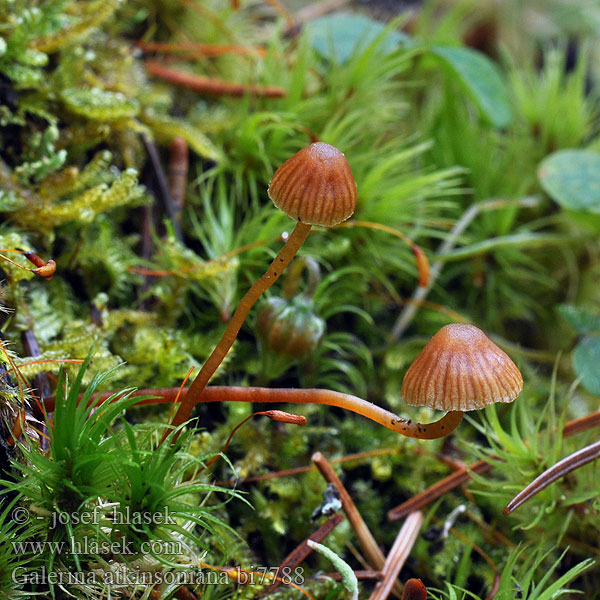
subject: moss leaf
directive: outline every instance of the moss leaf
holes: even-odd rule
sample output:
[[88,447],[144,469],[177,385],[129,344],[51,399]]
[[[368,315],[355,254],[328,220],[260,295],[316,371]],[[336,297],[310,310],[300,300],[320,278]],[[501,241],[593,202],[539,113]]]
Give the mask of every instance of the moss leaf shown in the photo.
[[479,110],[483,118],[496,128],[504,128],[508,126],[512,118],[512,113],[508,91],[501,74],[496,65],[482,54],[471,49],[458,47],[434,46],[431,50],[432,54],[441,60],[444,64],[458,79]]
[[[328,15],[314,20],[305,27],[315,50],[324,57],[335,61],[340,64],[345,64],[357,50],[371,43],[379,36],[385,32],[386,26],[378,21],[362,16],[350,13],[342,12],[331,15]],[[407,35],[397,31],[390,31],[381,43],[381,49],[389,51],[411,39]]]
[[584,337],[575,349],[572,356],[573,366],[578,376],[582,378],[582,383],[584,387],[594,395],[600,396],[600,371],[597,366],[600,362],[600,334],[595,334]]
[[551,155],[542,161],[538,170],[538,178],[544,190],[563,208],[578,211],[600,214],[600,153],[583,150],[562,150]]

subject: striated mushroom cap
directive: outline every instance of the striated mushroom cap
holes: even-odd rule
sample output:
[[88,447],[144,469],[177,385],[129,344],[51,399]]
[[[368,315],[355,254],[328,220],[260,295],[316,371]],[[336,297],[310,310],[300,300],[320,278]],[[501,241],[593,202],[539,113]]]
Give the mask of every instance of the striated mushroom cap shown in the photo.
[[414,406],[424,406],[445,411],[465,411],[481,409],[496,402],[511,402],[517,398],[523,387],[522,375],[514,362],[477,327],[465,324],[449,324],[440,329],[426,345],[409,368],[404,378],[401,393],[407,404]]
[[349,218],[354,212],[357,195],[357,187],[349,165],[343,153],[329,144],[318,142],[305,147],[282,164],[273,176],[269,186],[268,193],[275,205],[293,219],[312,225],[331,227]]

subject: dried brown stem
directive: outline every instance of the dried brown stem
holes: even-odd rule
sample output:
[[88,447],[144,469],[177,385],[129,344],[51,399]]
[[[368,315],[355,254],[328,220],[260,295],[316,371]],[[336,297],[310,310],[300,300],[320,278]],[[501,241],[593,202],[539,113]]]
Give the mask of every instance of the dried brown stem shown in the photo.
[[501,577],[501,573],[497,573],[494,578],[494,581],[491,589],[490,592],[486,598],[486,600],[494,600],[495,597],[498,591]]
[[376,586],[371,595],[369,600],[386,600],[394,586],[398,584],[397,580],[398,576],[416,541],[424,519],[422,512],[414,512],[409,515],[399,532],[393,545],[386,559],[382,570],[383,574],[383,578]]
[[561,460],[541,474],[536,478],[512,499],[502,511],[504,515],[509,515],[517,508],[557,480],[571,472],[600,457],[600,440],[575,452]]
[[176,85],[190,89],[203,94],[214,96],[230,96],[239,97],[247,95],[270,98],[277,98],[287,96],[286,90],[280,87],[270,86],[262,86],[250,84],[241,84],[175,70],[167,67],[158,62],[152,61],[146,61],[145,63],[148,73]]
[[183,138],[178,137],[173,140],[171,146],[169,167],[168,172],[169,186],[173,207],[173,217],[180,228],[181,216],[184,206],[189,164],[188,148],[187,144]]
[[[357,536],[367,560],[374,569],[382,571],[385,563],[385,558],[382,552],[353,501],[350,495],[326,458],[322,453],[316,452],[312,457],[313,462],[327,482],[334,484],[340,495],[340,500],[344,511]],[[401,596],[401,585],[396,585],[394,591],[396,595]]]
[[393,521],[401,519],[410,513],[425,506],[450,491],[462,484],[470,480],[470,472],[481,474],[491,469],[492,465],[482,460],[480,460],[468,466],[468,468],[455,472],[398,506],[392,509],[388,513],[388,520]]
[[152,166],[152,173],[158,188],[159,193],[161,197],[167,213],[173,225],[173,230],[178,241],[182,242],[182,234],[180,224],[177,218],[177,212],[171,194],[168,180],[161,162],[158,150],[155,143],[144,135],[142,137],[143,144]]
[[600,425],[600,410],[583,417],[567,422],[563,429],[563,436],[566,437],[585,431],[593,427]]

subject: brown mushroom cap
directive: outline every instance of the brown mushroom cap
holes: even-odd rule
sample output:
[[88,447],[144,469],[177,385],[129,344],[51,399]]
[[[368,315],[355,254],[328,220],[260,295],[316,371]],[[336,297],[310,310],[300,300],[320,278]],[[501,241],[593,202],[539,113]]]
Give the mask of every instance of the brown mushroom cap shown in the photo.
[[511,402],[516,399],[523,387],[522,375],[512,360],[477,327],[465,324],[451,324],[443,327],[426,345],[407,371],[402,385],[401,394],[407,404],[414,406],[424,406],[445,411],[465,411],[481,409],[496,402]]
[[333,226],[349,218],[354,212],[357,195],[357,188],[349,165],[343,153],[329,144],[318,142],[305,147],[282,164],[274,175],[270,183],[268,193],[275,205],[292,218],[310,225]]

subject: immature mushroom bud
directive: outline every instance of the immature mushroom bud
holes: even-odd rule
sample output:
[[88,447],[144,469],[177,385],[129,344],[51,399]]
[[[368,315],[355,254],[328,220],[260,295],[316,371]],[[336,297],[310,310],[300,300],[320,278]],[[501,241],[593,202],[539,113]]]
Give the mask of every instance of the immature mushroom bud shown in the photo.
[[511,402],[517,398],[523,387],[522,375],[512,360],[477,327],[465,324],[450,324],[442,328],[427,344],[409,368],[403,382],[401,393],[407,404],[414,406],[425,406],[449,413],[439,421],[422,427],[430,434],[438,431],[441,436],[447,433],[448,421],[459,423],[464,411],[477,410],[497,402]]
[[349,165],[343,153],[326,143],[314,143],[301,150],[282,165],[276,172],[269,187],[269,195],[275,204],[297,222],[286,243],[262,277],[255,283],[242,299],[228,325],[222,339],[204,364],[181,404],[173,420],[173,426],[177,427],[188,419],[203,390],[231,347],[250,310],[262,293],[275,283],[292,260],[309,233],[312,225],[331,226],[349,218],[353,212],[356,204],[357,190]]

